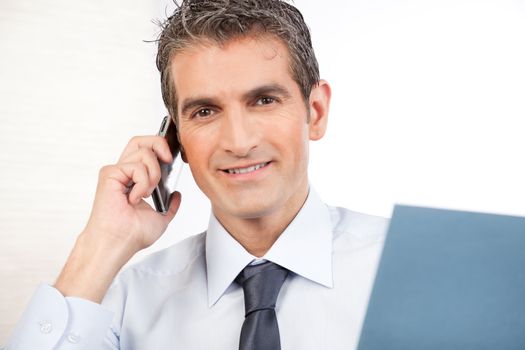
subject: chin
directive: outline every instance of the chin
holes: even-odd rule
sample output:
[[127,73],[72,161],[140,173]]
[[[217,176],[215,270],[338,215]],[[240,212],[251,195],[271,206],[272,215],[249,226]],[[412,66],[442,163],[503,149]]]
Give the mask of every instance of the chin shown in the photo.
[[229,213],[228,215],[243,219],[255,219],[270,215],[277,209],[278,205],[271,205],[271,203],[261,203],[260,201],[257,203],[252,202],[248,203],[245,201],[236,201],[238,202],[229,203],[222,208],[225,212]]

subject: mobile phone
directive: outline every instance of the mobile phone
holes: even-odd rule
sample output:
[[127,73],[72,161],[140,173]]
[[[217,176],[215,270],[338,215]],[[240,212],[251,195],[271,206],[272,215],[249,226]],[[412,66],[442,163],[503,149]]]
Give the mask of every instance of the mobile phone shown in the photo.
[[180,156],[180,144],[177,135],[176,125],[169,116],[165,116],[162,121],[159,131],[157,135],[164,137],[167,141],[174,160],[172,163],[166,163],[159,160],[159,163],[161,171],[161,178],[158,184],[152,193],[152,197],[155,208],[157,212],[164,214],[168,211],[171,195],[175,190],[181,173],[183,162]]

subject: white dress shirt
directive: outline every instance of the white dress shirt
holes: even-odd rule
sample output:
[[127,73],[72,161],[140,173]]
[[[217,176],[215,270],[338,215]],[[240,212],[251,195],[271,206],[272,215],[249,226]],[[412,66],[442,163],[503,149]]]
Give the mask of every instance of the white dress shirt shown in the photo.
[[[212,214],[208,230],[154,254],[121,272],[112,284],[101,305],[77,298],[64,297],[55,289],[47,285],[40,286],[9,341],[6,350],[33,349],[196,349],[233,350],[238,348],[240,331],[244,318],[244,301],[242,288],[233,282],[238,273],[247,265],[256,261],[222,226]],[[290,272],[282,287],[276,305],[282,350],[356,349],[389,220],[339,208],[326,206],[312,189],[301,210],[263,258],[287,268]]]

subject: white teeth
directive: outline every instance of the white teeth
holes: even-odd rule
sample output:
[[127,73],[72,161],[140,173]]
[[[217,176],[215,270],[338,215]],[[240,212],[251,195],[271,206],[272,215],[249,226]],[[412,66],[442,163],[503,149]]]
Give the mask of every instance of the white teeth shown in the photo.
[[239,168],[227,169],[228,173],[233,174],[242,174],[251,172],[259,169],[267,165],[269,163],[261,163],[259,164],[245,168]]

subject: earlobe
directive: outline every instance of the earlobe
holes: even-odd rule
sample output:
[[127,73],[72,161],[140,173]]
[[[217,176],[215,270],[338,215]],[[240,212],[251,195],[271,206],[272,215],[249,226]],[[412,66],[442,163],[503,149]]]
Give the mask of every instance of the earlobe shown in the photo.
[[318,140],[322,138],[326,132],[328,117],[331,94],[331,89],[327,81],[323,80],[320,80],[318,85],[313,88],[310,94],[309,109],[310,107],[309,132],[309,136],[310,140]]
[[181,145],[180,153],[181,155],[181,159],[182,159],[184,163],[188,163],[187,159],[183,146]]

